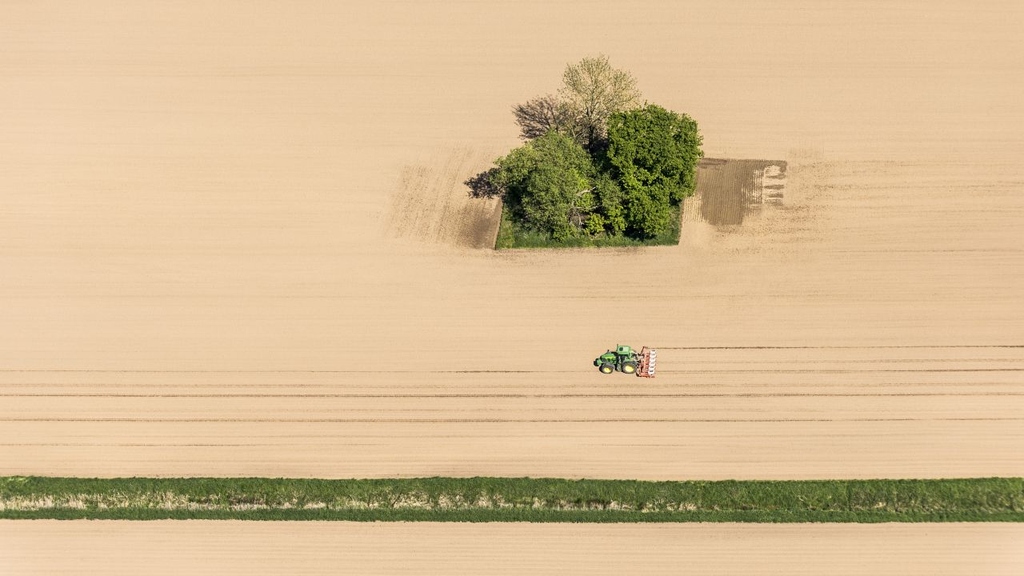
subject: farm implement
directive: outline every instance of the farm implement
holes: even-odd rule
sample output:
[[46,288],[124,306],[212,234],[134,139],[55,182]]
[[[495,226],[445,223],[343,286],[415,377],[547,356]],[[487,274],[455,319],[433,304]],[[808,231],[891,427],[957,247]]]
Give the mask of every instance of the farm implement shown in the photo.
[[615,350],[609,350],[594,360],[594,366],[598,367],[600,372],[604,374],[610,374],[616,371],[628,374],[634,374],[639,377],[654,378],[656,369],[656,350],[644,347],[638,352],[629,346],[618,344]]

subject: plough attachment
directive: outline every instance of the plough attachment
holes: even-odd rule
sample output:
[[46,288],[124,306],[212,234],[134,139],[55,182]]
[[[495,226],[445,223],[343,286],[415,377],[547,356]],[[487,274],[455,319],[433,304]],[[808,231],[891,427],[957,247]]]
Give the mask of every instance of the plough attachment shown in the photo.
[[643,347],[639,354],[639,364],[636,374],[638,377],[653,378],[655,377],[657,357],[657,350]]

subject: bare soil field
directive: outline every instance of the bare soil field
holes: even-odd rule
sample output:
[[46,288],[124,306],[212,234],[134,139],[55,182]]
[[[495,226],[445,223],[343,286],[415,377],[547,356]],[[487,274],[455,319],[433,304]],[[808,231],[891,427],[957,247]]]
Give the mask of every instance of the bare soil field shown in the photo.
[[[512,475],[667,479],[987,476],[1024,476],[1024,244],[1024,100],[1024,10],[1018,2],[823,3],[788,0],[780,3],[570,2],[536,4],[415,2],[145,4],[112,2],[8,2],[0,20],[0,474],[353,476]],[[784,199],[755,210],[684,221],[680,246],[645,249],[497,253],[479,247],[487,233],[476,219],[496,206],[469,203],[462,182],[518,143],[510,106],[554,89],[565,64],[599,52],[634,74],[649,101],[690,114],[701,124],[708,158],[762,158],[786,161]],[[602,376],[589,365],[594,355],[619,342],[661,348],[657,380]]]
[[1024,540],[1024,526],[1013,524],[754,525],[746,524],[679,525],[467,524],[387,523],[382,524],[200,521],[187,522],[33,521],[0,521],[0,571],[22,575],[72,573],[81,575],[156,574],[419,574],[678,574],[682,571],[701,574],[861,575],[940,576],[968,574],[977,576],[1018,575],[1024,566],[1020,543]]
[[443,150],[423,165],[403,167],[398,185],[391,195],[384,221],[384,232],[389,238],[410,239],[423,243],[472,248],[494,248],[501,216],[501,203],[499,199],[475,199],[470,197],[463,185],[466,174],[471,167],[486,164],[494,159],[466,149],[458,150]]
[[698,165],[696,189],[694,195],[685,200],[681,217],[684,222],[704,222],[718,226],[741,225],[747,213],[760,210],[765,204],[776,205],[783,203],[787,163],[783,161],[704,158]]

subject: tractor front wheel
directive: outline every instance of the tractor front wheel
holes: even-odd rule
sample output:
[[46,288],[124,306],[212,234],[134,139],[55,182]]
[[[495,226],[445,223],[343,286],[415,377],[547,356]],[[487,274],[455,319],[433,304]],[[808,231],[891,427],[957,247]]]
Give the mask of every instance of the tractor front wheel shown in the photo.
[[599,369],[601,373],[606,374],[610,374],[614,372],[614,367],[610,364],[601,364],[600,368]]
[[632,362],[627,362],[623,364],[621,369],[623,373],[628,374],[634,374],[637,369],[636,363]]

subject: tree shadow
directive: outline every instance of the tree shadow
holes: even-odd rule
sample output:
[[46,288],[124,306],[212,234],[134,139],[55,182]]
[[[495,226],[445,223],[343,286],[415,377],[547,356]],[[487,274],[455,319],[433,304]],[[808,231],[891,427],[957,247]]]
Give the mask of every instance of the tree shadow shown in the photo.
[[498,172],[498,167],[493,167],[469,178],[464,183],[469,189],[469,196],[473,198],[489,199],[502,196],[502,189],[493,181]]

